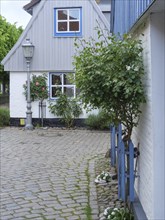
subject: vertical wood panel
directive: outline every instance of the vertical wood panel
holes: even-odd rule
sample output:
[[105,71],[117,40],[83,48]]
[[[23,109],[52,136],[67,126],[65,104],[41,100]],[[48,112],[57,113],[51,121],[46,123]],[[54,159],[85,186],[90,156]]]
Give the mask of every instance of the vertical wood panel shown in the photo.
[[[98,25],[96,21],[97,20],[102,28],[105,29],[105,25],[103,21],[97,11],[93,6],[93,3],[90,2],[90,0],[83,0],[79,1],[75,0],[68,0],[64,1],[58,0],[48,0],[46,1],[42,1],[38,4],[42,4],[42,7],[39,12],[35,19],[27,31],[27,35],[22,41],[16,51],[16,54],[11,56],[10,62],[10,66],[7,64],[10,70],[21,71],[25,70],[25,67],[23,63],[22,45],[25,41],[27,36],[35,46],[34,56],[32,60],[31,67],[32,71],[53,71],[64,70],[68,71],[73,69],[72,62],[72,58],[74,54],[74,37],[53,37],[54,29],[54,8],[59,7],[82,7],[83,19],[82,23],[83,27],[83,37],[87,39],[90,37],[96,38],[97,36],[96,31],[93,29]],[[102,14],[103,18],[105,16]],[[102,13],[100,9],[100,13]]]
[[154,0],[122,0],[124,1],[119,0],[115,0],[114,2],[115,6],[114,21],[114,27],[112,31],[116,34],[120,33],[121,35],[129,31],[129,30],[136,21],[149,6],[152,2]]

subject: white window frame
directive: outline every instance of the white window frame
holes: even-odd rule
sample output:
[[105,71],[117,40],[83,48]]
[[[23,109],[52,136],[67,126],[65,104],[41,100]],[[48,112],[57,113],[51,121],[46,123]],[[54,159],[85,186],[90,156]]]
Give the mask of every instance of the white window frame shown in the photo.
[[[78,33],[80,32],[81,24],[81,17],[80,10],[82,9],[78,8],[58,8],[60,9],[56,9],[56,32],[57,34],[64,33]],[[69,19],[69,11],[72,10],[78,10],[79,14],[79,19],[73,20]],[[73,21],[77,22],[78,20],[79,24],[79,30],[77,31],[71,31],[69,30],[69,26],[70,22],[75,22]],[[67,12],[67,20],[58,20],[58,11],[59,11],[62,10],[66,10]],[[59,23],[62,22],[67,22],[67,31],[59,31],[58,28],[58,23]]]
[[[75,98],[76,96],[76,88],[75,84],[67,85],[64,84],[64,75],[70,74],[71,73],[60,72],[62,73],[51,72],[50,75],[50,84],[49,82],[50,86],[50,98],[51,100],[58,99],[58,97],[52,97],[52,88],[61,88],[62,94],[64,94],[64,88],[73,88],[74,91],[73,92],[74,95],[72,95],[74,96],[69,98]],[[52,85],[52,77],[53,75],[60,76],[60,75],[62,76],[61,79],[61,85]],[[73,73],[74,75],[75,78],[75,73]]]

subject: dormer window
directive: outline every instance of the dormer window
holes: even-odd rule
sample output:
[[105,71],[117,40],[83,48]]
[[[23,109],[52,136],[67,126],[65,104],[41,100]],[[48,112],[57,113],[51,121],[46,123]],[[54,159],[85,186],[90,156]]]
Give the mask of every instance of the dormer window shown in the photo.
[[55,9],[55,31],[54,35],[57,36],[81,36],[82,34],[82,9],[80,8],[57,8],[59,9]]

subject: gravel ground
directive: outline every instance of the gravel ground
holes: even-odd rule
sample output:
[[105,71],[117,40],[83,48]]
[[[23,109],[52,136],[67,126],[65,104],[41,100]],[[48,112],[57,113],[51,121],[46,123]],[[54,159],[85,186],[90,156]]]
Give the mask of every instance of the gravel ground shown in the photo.
[[[118,186],[117,180],[112,180],[112,181],[106,184],[97,184],[96,187],[97,194],[98,200],[99,214],[100,220],[103,215],[104,210],[108,207],[110,207],[115,208],[115,207],[119,208],[124,207],[124,203],[122,201],[118,200],[118,191],[117,184]],[[102,171],[106,171],[111,173],[109,174],[116,174],[116,172],[115,168],[111,167],[110,164],[110,160],[109,158],[105,158],[105,154],[101,154],[95,161],[95,170],[96,176],[100,174]]]

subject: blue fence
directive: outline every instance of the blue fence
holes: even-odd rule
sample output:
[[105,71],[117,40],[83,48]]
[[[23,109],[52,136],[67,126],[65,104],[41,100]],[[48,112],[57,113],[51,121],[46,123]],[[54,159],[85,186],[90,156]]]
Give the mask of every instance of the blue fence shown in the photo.
[[128,201],[133,202],[134,200],[134,181],[135,177],[134,164],[134,159],[135,155],[134,150],[134,146],[131,140],[127,140],[127,148],[122,138],[122,127],[120,123],[119,125],[116,129],[114,125],[110,127],[110,139],[111,137],[110,148],[111,153],[110,156],[111,166],[115,167],[116,166],[117,166],[118,174],[118,198],[122,200],[123,201]]
[[110,152],[110,156],[111,160],[110,160],[112,168],[113,167],[115,167],[116,163],[116,139],[115,141],[116,135],[115,126],[110,126],[110,131],[111,135],[110,140],[110,147],[111,145]]
[[133,25],[143,13],[144,13],[154,0],[115,0],[111,0],[111,31],[115,34],[116,34],[120,33],[121,35],[128,32]]

